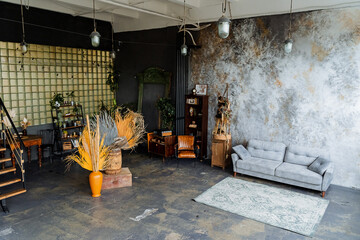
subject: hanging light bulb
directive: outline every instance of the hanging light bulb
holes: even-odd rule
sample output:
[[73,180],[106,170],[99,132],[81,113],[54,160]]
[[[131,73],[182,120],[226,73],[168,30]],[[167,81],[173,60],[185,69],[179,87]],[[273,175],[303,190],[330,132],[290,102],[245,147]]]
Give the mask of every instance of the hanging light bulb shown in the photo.
[[116,57],[116,53],[113,49],[110,53],[110,55],[111,59],[115,59]]
[[180,51],[181,49],[181,54],[182,56],[186,56],[188,52],[188,47],[186,45],[186,18],[185,20],[186,16],[186,5],[185,0],[184,1],[184,15],[183,20],[184,24],[183,35],[183,46],[182,44]]
[[92,46],[94,47],[98,47],[100,44],[100,39],[101,35],[96,31],[95,12],[95,0],[93,0],[93,15],[94,27],[94,31],[90,34],[91,42]]
[[224,39],[228,37],[229,36],[230,28],[230,23],[231,21],[223,15],[218,21],[218,33],[219,37],[220,37]]
[[292,0],[291,0],[290,11],[289,29],[288,34],[288,38],[285,40],[284,45],[284,50],[286,54],[289,54],[292,50],[293,40],[291,38],[291,31],[292,15]]
[[27,43],[25,41],[25,35],[24,20],[23,9],[23,5],[22,0],[20,1],[21,3],[21,9],[22,25],[22,42],[20,44],[21,51],[23,55],[27,53],[28,49],[27,47]]
[[21,50],[22,54],[26,54],[28,50],[27,45],[27,43],[23,41],[24,42],[20,43]]
[[[221,18],[218,21],[218,33],[219,37],[223,38],[224,39],[228,37],[230,32],[230,26],[231,20],[226,17],[225,16],[226,10],[227,0],[225,0],[223,4],[222,2],[222,10],[223,14]],[[230,4],[229,7],[230,9]]]
[[182,56],[186,56],[188,51],[188,48],[185,44],[185,42],[181,47],[181,54]]
[[290,53],[292,51],[292,47],[293,43],[292,39],[289,38],[285,40],[284,45],[284,49],[285,53]]

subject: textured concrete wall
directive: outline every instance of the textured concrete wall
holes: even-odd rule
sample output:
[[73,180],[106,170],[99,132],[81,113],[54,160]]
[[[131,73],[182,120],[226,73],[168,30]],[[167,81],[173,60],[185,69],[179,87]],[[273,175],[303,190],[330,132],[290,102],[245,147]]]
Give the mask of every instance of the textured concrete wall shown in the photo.
[[189,86],[189,91],[196,84],[208,84],[210,97],[209,114],[209,139],[210,141],[216,107],[216,91],[224,91],[226,82],[230,87],[230,98],[233,113],[231,131],[234,145],[245,142],[252,138],[275,141],[312,147],[327,148],[335,165],[336,176],[332,183],[344,186],[360,188],[360,40],[360,8],[333,10],[294,14],[292,37],[294,41],[292,53],[286,55],[283,50],[283,42],[287,36],[288,15],[264,17],[233,21],[232,32],[228,39],[223,40],[216,36],[216,25],[202,31],[199,40],[202,48],[193,52],[191,57],[192,77]]

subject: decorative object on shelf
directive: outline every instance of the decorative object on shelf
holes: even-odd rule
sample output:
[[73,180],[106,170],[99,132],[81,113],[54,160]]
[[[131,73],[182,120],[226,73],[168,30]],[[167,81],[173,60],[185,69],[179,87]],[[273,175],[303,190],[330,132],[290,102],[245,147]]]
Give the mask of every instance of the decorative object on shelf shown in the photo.
[[189,112],[190,116],[193,117],[194,115],[194,108],[192,107],[190,107]]
[[285,40],[284,45],[284,50],[286,54],[290,53],[292,50],[293,40],[291,38],[292,16],[292,8],[293,4],[291,3],[294,1],[290,0],[291,2],[290,6],[289,19],[289,23],[288,38]]
[[157,102],[156,103],[156,107],[158,108],[159,112],[159,126],[160,124],[161,128],[165,128],[171,130],[174,128],[173,124],[175,120],[175,112],[176,110],[174,104],[172,103],[170,98],[168,98],[162,97],[164,98],[159,98]]
[[95,0],[93,0],[93,18],[94,26],[94,30],[91,34],[90,36],[91,40],[91,43],[93,47],[98,47],[100,44],[100,39],[101,35],[96,30],[95,12]]
[[196,90],[196,95],[207,95],[207,84],[196,84],[195,88]]
[[198,98],[187,98],[186,101],[187,104],[196,105],[198,104]]
[[73,106],[75,105],[74,97],[75,99],[75,93],[76,92],[72,91],[68,93],[66,93],[66,95],[68,98],[72,98],[71,99],[70,103],[72,107]]
[[22,132],[23,132],[23,136],[27,136],[27,127],[30,126],[30,121],[28,121],[28,120],[25,116],[24,118],[21,122]]
[[[222,11],[223,15],[222,16],[218,21],[218,33],[219,37],[224,39],[228,37],[230,32],[230,25],[231,21],[225,16],[227,3],[227,0],[224,0],[224,3],[222,3]],[[229,1],[229,6],[230,16],[232,19],[231,14],[230,3]]]
[[193,122],[188,126],[191,128],[197,128],[197,125],[195,121],[191,121]]
[[[22,27],[22,42],[20,44],[22,54],[25,55],[27,52],[28,51],[27,44],[25,41],[25,32],[24,21],[23,6],[23,2],[24,1],[20,0],[21,6],[21,11]],[[27,9],[29,8],[27,7],[26,7]]]
[[194,87],[192,90],[193,95],[196,95],[196,89]]
[[[230,122],[231,114],[230,103],[228,97],[228,84],[227,84],[223,95],[221,95],[218,91],[218,101],[217,108],[218,106],[217,112],[215,118],[215,126],[213,130],[213,135],[223,135],[230,134]],[[227,95],[225,98],[225,94]]]
[[55,92],[52,98],[49,103],[52,108],[59,108],[64,102],[64,97],[62,93],[57,93]]
[[102,175],[100,171],[106,168],[108,153],[109,155],[109,148],[104,145],[104,137],[101,137],[99,126],[99,117],[97,114],[96,119],[97,124],[95,130],[91,130],[89,116],[86,116],[87,122],[87,126],[84,128],[82,136],[79,139],[79,143],[78,152],[75,154],[69,155],[66,159],[68,170],[72,163],[76,162],[82,167],[92,172],[89,176],[89,181],[92,192],[93,197],[101,197]]

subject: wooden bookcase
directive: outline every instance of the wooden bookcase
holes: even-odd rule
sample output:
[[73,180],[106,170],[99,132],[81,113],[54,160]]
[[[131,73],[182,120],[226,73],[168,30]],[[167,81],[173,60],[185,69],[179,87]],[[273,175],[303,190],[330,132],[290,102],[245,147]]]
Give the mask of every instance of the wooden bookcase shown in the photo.
[[174,146],[175,146],[176,141],[176,137],[175,135],[167,136],[160,136],[156,135],[153,133],[148,133],[147,136],[148,147],[148,151],[150,154],[154,154],[159,155],[163,157],[163,163],[165,159],[165,158],[169,157],[174,156],[175,152]]
[[195,136],[196,143],[200,148],[200,158],[207,158],[207,142],[208,120],[208,96],[194,95],[185,95],[185,135],[191,135]]

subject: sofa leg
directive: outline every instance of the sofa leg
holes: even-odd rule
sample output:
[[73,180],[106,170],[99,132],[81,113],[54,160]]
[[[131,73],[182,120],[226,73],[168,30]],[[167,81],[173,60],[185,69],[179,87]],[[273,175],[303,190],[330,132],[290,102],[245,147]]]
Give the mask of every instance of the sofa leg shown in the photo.
[[325,196],[325,191],[322,191],[322,198],[326,197]]
[[235,178],[237,173],[235,172],[234,172],[233,175]]

